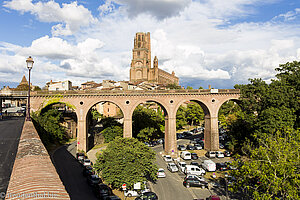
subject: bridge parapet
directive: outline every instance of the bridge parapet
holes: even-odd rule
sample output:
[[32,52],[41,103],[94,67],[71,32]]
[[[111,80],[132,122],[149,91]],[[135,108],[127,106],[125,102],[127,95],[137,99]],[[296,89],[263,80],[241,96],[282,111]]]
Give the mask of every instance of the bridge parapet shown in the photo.
[[70,198],[56,171],[56,170],[51,161],[48,153],[42,142],[39,137],[37,132],[32,122],[30,121],[25,121],[21,135],[17,153],[6,195],[6,199],[70,199]]
[[239,94],[241,90],[237,89],[191,89],[187,90],[183,89],[175,90],[170,89],[172,90],[82,90],[60,91],[36,91],[32,92],[31,96],[45,96],[50,95],[48,96],[59,95],[147,95],[166,94],[181,94],[179,95],[186,94],[217,94]]

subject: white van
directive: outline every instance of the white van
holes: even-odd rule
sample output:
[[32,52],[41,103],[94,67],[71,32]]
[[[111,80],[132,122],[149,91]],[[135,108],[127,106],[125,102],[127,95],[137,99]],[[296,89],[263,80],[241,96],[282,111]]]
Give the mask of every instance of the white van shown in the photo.
[[201,176],[205,174],[205,170],[197,166],[193,165],[186,165],[184,173],[187,175],[188,175],[188,174]]
[[213,171],[216,171],[216,164],[211,160],[204,160],[202,164],[202,167],[207,171],[211,171],[209,172]]
[[187,160],[191,160],[191,153],[187,151],[185,151],[181,152],[181,155],[180,155],[182,159]]

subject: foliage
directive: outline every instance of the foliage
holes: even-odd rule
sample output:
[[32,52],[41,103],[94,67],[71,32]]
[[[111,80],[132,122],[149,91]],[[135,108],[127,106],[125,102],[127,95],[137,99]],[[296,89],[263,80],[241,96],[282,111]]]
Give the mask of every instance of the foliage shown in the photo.
[[122,137],[123,135],[123,128],[119,126],[110,126],[112,127],[108,127],[104,129],[101,133],[104,137],[105,139],[105,143],[111,142],[112,141],[118,136]]
[[34,91],[41,91],[41,88],[38,86],[34,86],[33,92]]
[[176,116],[176,129],[179,130],[185,128],[183,127],[187,125],[186,117],[186,113],[185,115],[186,109],[182,106],[180,106],[177,111]]
[[191,86],[187,86],[186,89],[189,89],[187,90],[192,89],[194,88]]
[[165,87],[168,89],[180,89],[182,88],[178,85],[174,83],[170,84],[169,84]]
[[[139,105],[135,110],[134,110],[132,119],[133,121],[133,136],[138,138],[142,141],[147,141],[160,138],[163,137],[164,122],[164,118],[159,106],[157,105],[158,106],[156,110]],[[147,133],[152,134],[150,135],[146,135]]]
[[204,120],[204,114],[203,110],[199,104],[197,103],[191,103],[187,105],[186,112],[185,111],[186,116],[185,116],[187,121],[189,125],[199,125],[202,120]]
[[62,143],[67,139],[65,133],[65,128],[60,124],[63,120],[62,115],[58,110],[50,108],[49,108],[43,112],[39,113],[32,113],[31,116],[33,122],[37,131],[38,132],[41,139],[46,147],[53,143]]
[[220,125],[225,129],[229,128],[227,127],[231,125],[232,125],[233,122],[236,121],[236,117],[238,112],[240,111],[240,107],[239,106],[236,102],[232,101],[228,101],[224,103],[219,110],[218,117],[219,122],[220,120]]
[[98,109],[92,108],[91,110],[92,120],[97,121],[98,121],[98,120],[103,118],[103,114],[100,113],[96,110]]
[[94,163],[94,168],[102,177],[106,183],[110,184],[113,189],[121,189],[122,184],[126,183],[128,189],[133,189],[134,183],[140,182],[142,183],[148,179],[156,180],[157,167],[155,163],[155,152],[151,149],[141,142],[134,138],[125,138],[117,137],[114,141],[110,142],[106,149],[99,156],[95,164]]
[[282,133],[278,131],[273,135],[269,135],[267,138],[258,138],[259,148],[250,148],[250,159],[240,163],[236,162],[235,164],[238,168],[238,170],[234,170],[230,173],[238,179],[231,189],[236,192],[240,192],[244,195],[243,199],[299,199],[300,197],[300,131],[290,130]]
[[277,80],[272,80],[269,85],[260,79],[251,79],[249,85],[238,85],[235,87],[241,89],[241,99],[240,104],[241,110],[236,112],[236,121],[230,124],[229,127],[235,149],[239,149],[246,157],[237,160],[236,165],[238,169],[233,171],[232,175],[238,179],[231,190],[244,194],[244,199],[299,199],[300,184],[299,177],[300,172],[299,153],[300,146],[299,119],[299,74],[300,62],[294,62],[281,65],[275,70],[279,72],[276,76]]
[[103,118],[102,118],[100,122],[103,126],[103,129],[105,129],[109,127],[119,126],[120,127],[123,125],[114,118],[112,117],[105,117]]

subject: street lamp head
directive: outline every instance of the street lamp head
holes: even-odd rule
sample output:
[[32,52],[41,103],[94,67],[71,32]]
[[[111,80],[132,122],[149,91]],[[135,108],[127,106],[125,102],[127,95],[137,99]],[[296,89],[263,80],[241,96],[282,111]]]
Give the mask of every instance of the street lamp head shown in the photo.
[[31,70],[33,66],[34,61],[33,60],[31,56],[30,56],[26,59],[27,67],[30,71]]

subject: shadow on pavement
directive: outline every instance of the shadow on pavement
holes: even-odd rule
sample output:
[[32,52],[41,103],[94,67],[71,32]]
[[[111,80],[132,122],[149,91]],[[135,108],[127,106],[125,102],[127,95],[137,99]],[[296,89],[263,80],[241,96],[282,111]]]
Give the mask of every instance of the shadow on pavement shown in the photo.
[[67,146],[63,146],[55,151],[53,155],[53,161],[57,171],[64,185],[72,200],[84,200],[82,199],[90,200],[97,199],[92,191],[92,189],[87,183],[86,177],[84,177],[82,173],[83,169],[81,165],[67,149]]

